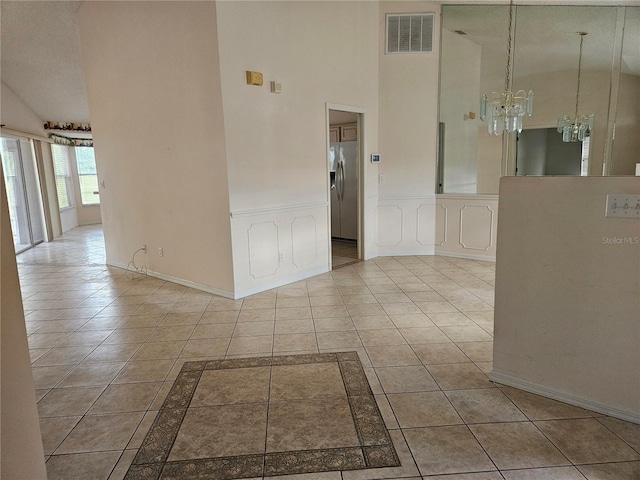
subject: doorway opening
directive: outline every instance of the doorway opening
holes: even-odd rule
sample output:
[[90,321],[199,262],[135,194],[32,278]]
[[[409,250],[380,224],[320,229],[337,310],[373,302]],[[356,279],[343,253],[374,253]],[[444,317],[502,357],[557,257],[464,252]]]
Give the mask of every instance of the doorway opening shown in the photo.
[[332,270],[358,262],[361,257],[360,240],[360,169],[362,164],[361,153],[361,113],[347,110],[329,108],[328,116],[329,171],[330,205],[330,245]]

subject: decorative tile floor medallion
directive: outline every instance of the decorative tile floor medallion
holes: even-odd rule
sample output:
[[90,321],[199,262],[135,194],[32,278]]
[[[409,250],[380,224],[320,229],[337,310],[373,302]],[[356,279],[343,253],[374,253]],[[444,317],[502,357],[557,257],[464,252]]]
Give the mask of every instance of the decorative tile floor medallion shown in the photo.
[[160,480],[231,479],[400,466],[399,460],[356,352],[331,353],[262,357],[185,363],[126,474],[125,480]]

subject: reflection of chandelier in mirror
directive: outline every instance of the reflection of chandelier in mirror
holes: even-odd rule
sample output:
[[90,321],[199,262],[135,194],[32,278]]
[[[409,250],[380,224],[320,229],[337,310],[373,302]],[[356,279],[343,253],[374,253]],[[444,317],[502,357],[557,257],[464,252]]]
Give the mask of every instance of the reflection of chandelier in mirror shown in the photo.
[[571,142],[582,141],[589,136],[593,126],[594,115],[579,115],[578,113],[580,86],[582,55],[584,37],[588,34],[585,32],[578,32],[580,39],[580,43],[578,69],[578,75],[576,99],[575,113],[574,117],[565,116],[558,119],[558,132],[562,133],[563,142]]
[[513,17],[513,0],[510,0],[509,13],[509,19],[505,89],[504,93],[500,94],[496,92],[492,92],[489,98],[486,94],[481,97],[480,118],[483,122],[488,116],[488,128],[489,134],[502,135],[505,131],[512,132],[517,131],[522,132],[522,118],[524,115],[531,116],[533,111],[533,91],[527,93],[522,90],[517,91],[515,94],[511,92],[511,52]]

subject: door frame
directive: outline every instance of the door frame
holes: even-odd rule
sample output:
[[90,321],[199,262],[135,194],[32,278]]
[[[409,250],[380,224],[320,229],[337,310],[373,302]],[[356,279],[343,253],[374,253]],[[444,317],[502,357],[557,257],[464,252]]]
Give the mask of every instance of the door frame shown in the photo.
[[330,173],[330,110],[337,110],[357,114],[358,156],[357,201],[358,199],[357,212],[357,253],[359,261],[364,258],[364,241],[365,237],[364,232],[365,218],[364,214],[365,194],[364,190],[365,166],[365,140],[364,142],[365,109],[360,107],[349,105],[329,103],[327,102],[325,106],[325,164],[326,170],[325,175],[327,202],[327,237],[329,257],[329,271],[333,268],[332,261],[331,208]]

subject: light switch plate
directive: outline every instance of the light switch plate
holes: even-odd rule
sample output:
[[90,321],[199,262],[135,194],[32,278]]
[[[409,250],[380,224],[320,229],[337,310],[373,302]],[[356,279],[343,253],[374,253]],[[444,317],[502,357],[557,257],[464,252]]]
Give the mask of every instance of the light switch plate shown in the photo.
[[605,217],[626,218],[631,218],[640,219],[640,195],[624,194],[608,194],[607,197]]

